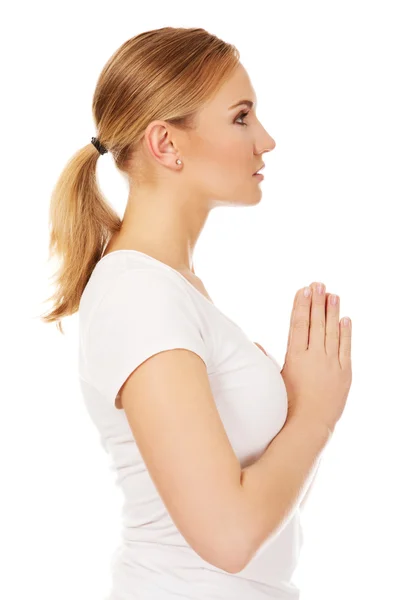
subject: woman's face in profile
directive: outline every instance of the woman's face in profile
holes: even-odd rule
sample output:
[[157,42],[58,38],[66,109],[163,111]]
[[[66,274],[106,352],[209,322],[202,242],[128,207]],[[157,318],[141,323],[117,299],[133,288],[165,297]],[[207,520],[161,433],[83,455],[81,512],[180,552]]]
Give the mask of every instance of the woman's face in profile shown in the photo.
[[[197,189],[202,188],[203,193],[212,200],[216,200],[215,204],[248,204],[257,203],[261,197],[260,180],[252,175],[264,164],[262,153],[273,150],[276,144],[257,118],[255,110],[256,97],[248,75],[240,62],[232,77],[223,85],[218,93],[198,114],[196,131],[189,133],[182,152],[185,157],[185,176]],[[253,106],[246,105],[243,100],[249,101]]]

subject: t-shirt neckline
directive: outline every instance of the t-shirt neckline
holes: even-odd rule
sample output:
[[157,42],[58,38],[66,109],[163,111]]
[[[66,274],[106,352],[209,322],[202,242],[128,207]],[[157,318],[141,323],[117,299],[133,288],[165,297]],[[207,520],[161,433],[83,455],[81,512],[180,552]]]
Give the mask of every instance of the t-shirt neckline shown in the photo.
[[132,249],[120,249],[118,250],[114,250],[103,256],[100,259],[97,263],[97,265],[105,260],[110,256],[114,254],[125,253],[134,253],[138,254],[159,264],[159,265],[176,274],[180,277],[199,295],[209,304],[215,308],[222,316],[230,321],[234,325],[240,329],[239,325],[232,320],[226,315],[211,301],[202,293],[183,275],[178,271],[169,265],[159,260],[152,256],[140,251]]

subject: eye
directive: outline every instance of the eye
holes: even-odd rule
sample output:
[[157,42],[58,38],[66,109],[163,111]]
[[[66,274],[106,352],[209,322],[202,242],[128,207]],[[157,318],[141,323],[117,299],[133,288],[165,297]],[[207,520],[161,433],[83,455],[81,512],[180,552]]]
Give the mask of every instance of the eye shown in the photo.
[[[244,119],[249,113],[249,111],[246,112],[244,111],[240,113],[235,121],[235,123],[236,123],[238,119]],[[247,126],[247,123],[237,123],[242,126]]]

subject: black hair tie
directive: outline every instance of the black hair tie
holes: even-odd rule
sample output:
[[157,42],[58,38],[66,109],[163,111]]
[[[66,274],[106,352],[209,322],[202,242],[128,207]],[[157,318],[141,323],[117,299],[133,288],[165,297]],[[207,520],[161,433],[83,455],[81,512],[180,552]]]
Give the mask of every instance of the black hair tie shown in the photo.
[[101,155],[102,155],[108,152],[108,151],[100,142],[96,137],[92,137],[91,142],[94,145]]

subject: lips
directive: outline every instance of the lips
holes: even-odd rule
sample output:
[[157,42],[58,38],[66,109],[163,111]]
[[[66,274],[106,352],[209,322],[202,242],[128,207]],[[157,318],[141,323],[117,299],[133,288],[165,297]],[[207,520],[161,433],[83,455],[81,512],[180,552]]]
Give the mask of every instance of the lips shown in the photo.
[[265,167],[265,164],[264,164],[254,173],[253,174],[253,175],[260,174],[259,172]]

